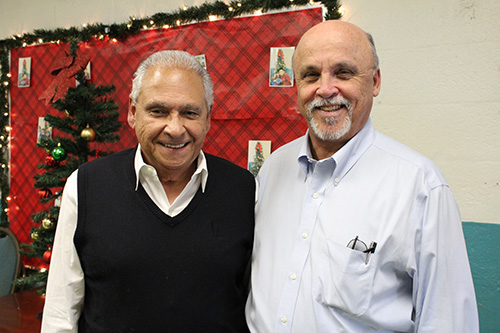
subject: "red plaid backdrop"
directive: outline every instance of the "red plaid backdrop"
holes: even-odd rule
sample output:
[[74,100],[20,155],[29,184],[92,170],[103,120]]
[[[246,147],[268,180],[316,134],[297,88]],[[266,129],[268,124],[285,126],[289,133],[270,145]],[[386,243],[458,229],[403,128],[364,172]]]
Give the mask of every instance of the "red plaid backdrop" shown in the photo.
[[[122,128],[120,142],[110,147],[114,152],[136,145],[135,133],[127,126],[126,115],[132,75],[140,62],[153,52],[168,49],[182,49],[194,55],[205,54],[208,68],[214,83],[215,97],[211,128],[204,145],[204,151],[229,159],[242,167],[247,167],[248,140],[271,140],[273,150],[305,133],[306,126],[296,107],[296,88],[269,88],[270,47],[295,46],[303,32],[322,20],[321,8],[304,10],[202,23],[167,29],[144,31],[123,41],[97,40],[80,44],[79,53],[91,56],[92,81],[98,84],[113,85],[117,88],[112,97],[119,106]],[[11,198],[9,216],[11,228],[21,242],[29,242],[29,233],[32,222],[30,215],[48,208],[39,202],[38,189],[34,189],[34,175],[39,172],[37,165],[44,162],[47,153],[42,149],[36,147],[38,118],[50,113],[59,113],[38,99],[55,76],[50,75],[54,58],[67,49],[69,45],[47,44],[15,49],[11,51],[12,77],[17,78],[18,71],[18,58],[31,57],[31,85],[26,88],[18,88],[16,79],[12,81],[11,98],[12,135],[11,148]]]

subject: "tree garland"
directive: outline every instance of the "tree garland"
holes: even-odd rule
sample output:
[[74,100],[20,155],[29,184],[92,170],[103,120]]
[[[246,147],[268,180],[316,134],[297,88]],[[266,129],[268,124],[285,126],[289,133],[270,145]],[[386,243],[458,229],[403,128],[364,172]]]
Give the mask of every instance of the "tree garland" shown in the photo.
[[102,39],[106,38],[120,40],[124,40],[129,36],[138,34],[142,30],[168,28],[220,18],[229,19],[254,13],[258,11],[264,13],[274,10],[288,9],[297,6],[305,6],[309,4],[320,4],[326,8],[325,20],[339,19],[342,15],[339,11],[341,4],[339,0],[323,0],[315,2],[311,0],[245,0],[239,1],[233,0],[228,3],[218,1],[204,3],[200,6],[184,7],[170,13],[156,13],[150,17],[140,18],[131,17],[128,23],[106,25],[99,23],[85,25],[81,28],[73,27],[67,29],[59,28],[54,30],[36,29],[31,33],[20,34],[0,41],[0,192],[0,204],[2,209],[0,219],[0,226],[8,226],[8,203],[10,187],[9,182],[9,136],[10,128],[9,99],[9,88],[11,79],[9,61],[9,49],[45,43],[65,43],[73,41],[89,41],[94,38]]

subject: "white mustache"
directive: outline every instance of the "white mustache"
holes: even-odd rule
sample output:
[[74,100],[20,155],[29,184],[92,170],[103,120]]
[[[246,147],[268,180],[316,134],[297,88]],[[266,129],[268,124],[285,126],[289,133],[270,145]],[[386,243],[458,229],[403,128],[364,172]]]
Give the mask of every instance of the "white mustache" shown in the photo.
[[345,106],[350,113],[351,107],[351,102],[345,98],[341,97],[335,97],[326,99],[319,97],[315,97],[314,100],[309,103],[307,108],[309,112],[312,112],[314,108],[319,108],[323,106],[332,105]]

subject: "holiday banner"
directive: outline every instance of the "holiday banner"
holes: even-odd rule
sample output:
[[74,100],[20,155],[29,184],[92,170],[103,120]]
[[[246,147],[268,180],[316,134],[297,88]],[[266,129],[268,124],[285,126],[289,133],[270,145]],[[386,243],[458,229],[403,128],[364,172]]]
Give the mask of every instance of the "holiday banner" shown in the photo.
[[[249,150],[249,141],[269,141],[273,150],[305,133],[307,126],[297,109],[296,90],[292,83],[283,73],[290,73],[291,66],[286,55],[290,47],[294,47],[303,33],[312,26],[322,21],[322,9],[317,8],[199,23],[165,29],[145,30],[124,40],[117,41],[97,36],[92,41],[79,43],[78,55],[90,60],[79,64],[87,69],[87,77],[91,82],[101,85],[114,85],[116,89],[111,98],[119,105],[121,128],[121,140],[114,144],[91,143],[98,150],[108,150],[119,151],[136,145],[135,133],[129,128],[126,119],[132,76],[139,63],[155,51],[171,49],[184,50],[196,56],[205,65],[213,80],[215,104],[212,113],[211,127],[203,147],[204,151],[230,160],[244,168],[248,168]],[[40,172],[36,165],[43,163],[50,153],[36,146],[37,139],[46,128],[40,129],[41,119],[47,114],[59,115],[43,97],[48,96],[46,91],[57,78],[56,59],[60,60],[69,52],[68,44],[55,43],[11,49],[12,76],[25,78],[19,85],[11,87],[11,187],[9,207],[10,226],[21,242],[29,242],[29,234],[32,223],[30,216],[35,213],[47,209],[47,205],[39,202],[41,196],[40,189],[35,189],[33,177]],[[68,86],[74,86],[75,79],[67,71]],[[54,138],[62,134],[53,129],[51,134]],[[28,62],[20,59],[31,59],[28,73]],[[24,72],[29,74],[28,81]]]

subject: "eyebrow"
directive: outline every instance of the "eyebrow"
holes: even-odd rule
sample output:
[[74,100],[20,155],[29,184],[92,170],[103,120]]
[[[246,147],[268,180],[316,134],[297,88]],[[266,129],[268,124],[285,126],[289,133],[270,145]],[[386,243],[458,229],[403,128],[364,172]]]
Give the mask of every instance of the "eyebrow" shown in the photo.
[[[153,102],[151,103],[146,105],[145,108],[146,110],[159,109],[168,109],[172,108],[168,104],[160,102]],[[183,105],[182,104],[181,110],[185,110],[187,109],[195,111],[201,111],[202,107],[192,104],[188,103]]]
[[[348,68],[357,71],[359,71],[359,67],[355,64],[351,62],[350,62],[345,61],[337,63],[330,67],[334,69],[344,68]],[[300,68],[299,73],[301,74],[305,72],[310,71],[319,70],[318,66],[316,65],[307,65],[307,66]]]
[[148,104],[146,104],[144,108],[147,110],[160,108],[163,109],[167,109],[170,107],[167,104],[159,102],[152,102]]

